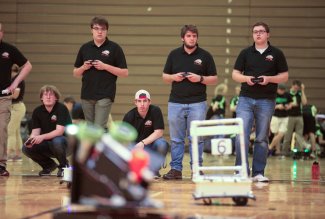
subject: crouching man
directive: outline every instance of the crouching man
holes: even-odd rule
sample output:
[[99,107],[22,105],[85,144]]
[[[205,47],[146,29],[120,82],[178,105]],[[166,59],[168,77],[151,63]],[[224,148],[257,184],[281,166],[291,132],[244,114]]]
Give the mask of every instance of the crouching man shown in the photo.
[[[123,121],[128,123],[132,125],[138,132],[138,136],[136,140],[135,148],[140,148],[157,152],[162,156],[164,161],[168,150],[169,145],[163,137],[164,128],[164,124],[163,115],[159,107],[151,104],[151,98],[149,92],[145,90],[139,90],[135,95],[134,105],[135,103],[136,107],[135,107],[125,114]],[[159,171],[155,172],[155,177],[160,177]],[[163,162],[157,165],[163,166]]]
[[[40,90],[40,98],[43,104],[35,108],[32,115],[32,131],[30,136],[23,146],[22,150],[25,155],[33,160],[43,168],[39,173],[39,176],[50,175],[52,171],[58,168],[57,176],[60,177],[63,175],[63,168],[68,166],[67,154],[68,146],[66,137],[64,136],[65,126],[72,123],[69,112],[65,105],[59,102],[60,94],[59,90],[55,86],[49,85],[45,85]],[[58,159],[59,165],[52,159],[53,158]]]

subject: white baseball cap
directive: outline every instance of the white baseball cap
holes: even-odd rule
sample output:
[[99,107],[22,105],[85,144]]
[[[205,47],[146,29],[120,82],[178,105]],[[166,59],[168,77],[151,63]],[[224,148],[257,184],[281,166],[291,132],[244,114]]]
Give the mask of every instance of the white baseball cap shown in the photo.
[[137,100],[138,99],[149,99],[149,100],[151,99],[150,96],[149,92],[145,90],[141,89],[142,90],[137,91],[135,95],[135,99]]

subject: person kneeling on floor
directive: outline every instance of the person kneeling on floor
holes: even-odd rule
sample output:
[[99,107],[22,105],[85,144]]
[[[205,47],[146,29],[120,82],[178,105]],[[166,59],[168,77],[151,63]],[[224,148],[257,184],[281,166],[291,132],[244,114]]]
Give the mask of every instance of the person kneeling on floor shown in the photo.
[[[63,167],[69,166],[67,158],[68,152],[68,146],[66,137],[64,136],[65,126],[66,126],[72,123],[69,112],[65,105],[59,102],[60,94],[59,90],[55,86],[49,85],[45,85],[40,90],[40,98],[43,104],[35,108],[32,115],[32,131],[30,136],[23,146],[22,150],[25,155],[37,163],[43,168],[39,173],[40,176],[49,175],[58,167],[57,177],[61,177],[63,174]],[[58,159],[59,164],[58,166],[52,158]]]

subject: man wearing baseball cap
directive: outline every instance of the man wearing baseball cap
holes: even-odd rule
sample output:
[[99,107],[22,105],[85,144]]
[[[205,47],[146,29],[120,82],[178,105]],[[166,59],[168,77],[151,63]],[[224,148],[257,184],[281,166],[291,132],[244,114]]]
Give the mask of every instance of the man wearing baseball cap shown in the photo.
[[[133,126],[138,132],[138,136],[135,142],[135,148],[142,148],[146,150],[150,150],[158,152],[165,159],[168,149],[169,144],[167,142],[163,137],[164,128],[164,124],[163,115],[159,107],[151,104],[151,98],[149,92],[145,90],[140,90],[136,92],[135,97],[134,103],[136,106],[124,115],[123,121],[127,122]],[[155,173],[156,176],[160,176],[159,171]],[[163,162],[159,165],[162,166]]]

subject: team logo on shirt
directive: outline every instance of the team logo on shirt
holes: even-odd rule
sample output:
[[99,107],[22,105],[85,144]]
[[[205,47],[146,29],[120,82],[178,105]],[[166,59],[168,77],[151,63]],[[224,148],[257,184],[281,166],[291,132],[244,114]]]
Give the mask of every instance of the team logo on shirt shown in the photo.
[[273,61],[273,58],[275,58],[271,55],[267,55],[265,59],[267,61]]
[[7,52],[3,52],[1,55],[2,58],[8,59],[9,57],[9,53]]
[[145,127],[148,127],[152,126],[152,121],[151,120],[147,120],[145,123]]
[[104,56],[109,56],[110,52],[109,50],[104,50],[104,52],[103,50],[101,54]]
[[195,65],[202,65],[202,60],[200,59],[196,59],[194,62]]
[[51,120],[51,122],[56,122],[57,120],[57,116],[56,115],[52,115]]

